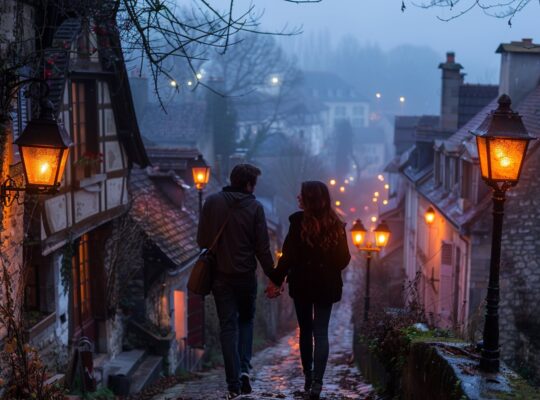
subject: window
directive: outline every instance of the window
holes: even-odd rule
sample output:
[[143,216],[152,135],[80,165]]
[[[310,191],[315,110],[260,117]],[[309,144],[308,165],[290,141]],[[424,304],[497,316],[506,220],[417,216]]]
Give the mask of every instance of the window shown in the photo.
[[461,197],[473,202],[472,193],[472,180],[473,176],[472,175],[473,171],[472,164],[466,161],[462,161],[462,165],[461,188]]
[[441,175],[440,177],[441,171],[440,160],[441,156],[439,151],[435,151],[434,156],[434,174],[435,186],[439,186],[441,182]]
[[[54,302],[54,278],[50,261],[48,257],[41,256],[41,252],[39,246],[32,246],[25,250],[25,263],[27,272],[25,289],[24,294],[24,310],[33,314],[30,318],[36,323],[39,319],[40,315],[47,315],[54,311],[55,307]],[[34,326],[34,323],[29,324]]]
[[99,142],[97,110],[97,103],[96,86],[95,81],[90,80],[86,81],[72,81],[71,93],[72,111],[72,133],[74,145],[73,154],[73,158],[77,181],[90,176],[100,167],[99,157]]
[[358,116],[362,116],[364,114],[365,108],[362,106],[358,106],[358,105],[353,107],[353,115]]
[[335,109],[335,116],[338,117],[342,117],[346,116],[346,108],[343,106],[336,106]]
[[72,259],[73,297],[73,315],[74,327],[78,328],[92,317],[91,308],[90,267],[89,240],[89,234],[84,234],[80,239],[76,249],[75,254]]
[[351,126],[356,128],[363,127],[365,124],[365,119],[363,118],[352,118],[351,121]]
[[451,168],[450,157],[446,156],[444,156],[444,170],[443,174],[444,178],[444,187],[446,190],[450,190],[451,186]]

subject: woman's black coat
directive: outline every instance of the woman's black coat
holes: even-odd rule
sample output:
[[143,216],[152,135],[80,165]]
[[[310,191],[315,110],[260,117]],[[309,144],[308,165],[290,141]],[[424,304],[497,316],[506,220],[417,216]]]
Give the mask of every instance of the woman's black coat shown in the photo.
[[311,247],[301,239],[301,225],[303,217],[303,212],[296,212],[289,217],[290,225],[282,250],[283,254],[273,272],[271,279],[276,285],[280,286],[287,275],[289,286],[289,293],[291,297],[298,300],[322,304],[334,303],[341,299],[343,282],[342,283],[341,271],[348,265],[350,258],[345,227],[343,229],[343,233],[340,237],[338,243],[335,247],[325,250],[320,247]]

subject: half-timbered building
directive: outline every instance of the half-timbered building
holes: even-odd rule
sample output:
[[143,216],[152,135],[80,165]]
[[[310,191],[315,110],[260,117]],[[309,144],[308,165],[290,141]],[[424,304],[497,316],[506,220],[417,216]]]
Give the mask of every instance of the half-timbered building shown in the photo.
[[95,354],[111,359],[122,350],[122,329],[116,313],[111,308],[111,279],[114,273],[109,266],[114,255],[110,254],[113,222],[127,212],[129,203],[127,184],[129,172],[133,164],[145,167],[148,163],[137,125],[119,39],[113,23],[69,18],[59,24],[45,53],[44,77],[50,89],[49,97],[55,107],[57,120],[63,124],[73,141],[61,186],[57,194],[26,204],[26,218],[28,226],[24,258],[27,276],[24,298],[24,308],[30,342],[42,350],[42,355],[48,366],[65,367],[71,358],[72,351],[83,337],[89,339]]

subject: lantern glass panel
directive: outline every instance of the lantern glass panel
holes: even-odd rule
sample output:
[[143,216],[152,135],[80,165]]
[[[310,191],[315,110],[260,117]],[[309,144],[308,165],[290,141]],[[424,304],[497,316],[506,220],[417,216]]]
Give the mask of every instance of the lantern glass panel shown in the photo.
[[389,239],[390,233],[391,232],[383,231],[375,231],[375,233],[376,245],[379,247],[383,247],[387,245]]
[[487,147],[486,138],[480,136],[476,136],[477,142],[478,155],[480,162],[480,166],[482,177],[485,179],[489,179],[488,160],[488,152]]
[[433,210],[428,210],[425,215],[425,220],[427,224],[431,224],[434,222],[435,218],[435,214]]
[[193,167],[192,169],[193,179],[197,189],[202,189],[208,183],[210,174],[210,168],[206,166],[202,166],[204,167]]
[[489,141],[489,146],[491,174],[491,179],[499,181],[518,181],[521,166],[526,150],[528,142],[527,140],[521,140],[501,138],[496,138]]
[[[54,186],[56,183],[58,168],[60,167],[62,154],[63,149],[55,148],[20,146],[21,154],[27,179],[27,184],[35,186]],[[65,160],[62,160],[65,164]]]
[[364,244],[366,233],[365,231],[351,231],[351,232],[353,243],[356,246],[360,246]]

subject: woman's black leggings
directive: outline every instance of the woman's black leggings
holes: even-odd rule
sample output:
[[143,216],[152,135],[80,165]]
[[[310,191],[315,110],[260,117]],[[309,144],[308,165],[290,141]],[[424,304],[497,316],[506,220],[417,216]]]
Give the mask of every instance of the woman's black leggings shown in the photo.
[[300,332],[300,337],[299,341],[302,366],[306,376],[312,376],[313,380],[321,383],[324,375],[329,354],[328,327],[332,308],[332,304],[317,304],[310,302],[304,302],[294,299],[295,306]]

